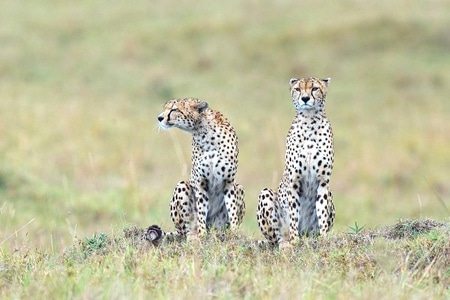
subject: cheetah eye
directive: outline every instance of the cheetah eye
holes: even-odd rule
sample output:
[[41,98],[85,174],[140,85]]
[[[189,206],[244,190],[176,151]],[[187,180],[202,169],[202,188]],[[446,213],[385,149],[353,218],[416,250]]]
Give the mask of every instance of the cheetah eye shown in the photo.
[[171,114],[173,112],[179,110],[175,107],[174,107],[172,108],[171,108],[168,114],[167,119],[170,120]]
[[313,87],[312,90],[312,92],[314,92],[318,90],[320,88],[316,87]]
[[297,87],[293,89],[298,92],[301,90],[299,89],[301,88]]
[[178,110],[178,108],[176,107],[172,107],[169,112],[170,113]]

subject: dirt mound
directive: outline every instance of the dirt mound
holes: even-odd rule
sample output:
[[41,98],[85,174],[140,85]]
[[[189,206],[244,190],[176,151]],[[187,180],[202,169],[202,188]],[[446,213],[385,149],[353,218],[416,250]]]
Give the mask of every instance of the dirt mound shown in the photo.
[[394,225],[386,227],[381,230],[381,235],[389,239],[401,239],[405,238],[412,239],[416,238],[418,235],[428,233],[434,230],[448,226],[444,223],[441,223],[434,220],[428,219],[421,220],[417,219],[412,220],[408,219],[401,220]]

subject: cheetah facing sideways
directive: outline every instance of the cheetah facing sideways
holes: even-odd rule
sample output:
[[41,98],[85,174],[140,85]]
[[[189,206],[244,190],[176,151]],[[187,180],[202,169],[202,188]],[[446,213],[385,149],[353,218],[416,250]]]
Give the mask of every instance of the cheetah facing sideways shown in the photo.
[[289,83],[296,114],[288,133],[286,143],[285,166],[277,192],[266,188],[261,191],[258,201],[257,218],[259,226],[265,238],[273,245],[284,247],[297,243],[300,235],[323,234],[329,231],[333,224],[335,216],[335,211],[329,184],[334,159],[333,136],[331,126],[325,114],[325,100],[330,79],[305,78],[301,79],[292,78]]
[[201,101],[195,98],[169,100],[164,106],[164,111],[157,117],[161,129],[168,129],[175,127],[192,134],[192,165],[189,182],[180,181],[175,187],[170,205],[170,216],[176,228],[176,232],[164,232],[156,225],[150,226],[146,233],[146,239],[155,242],[159,241],[163,236],[176,236],[189,237],[202,236],[211,228],[221,229],[228,226],[233,230],[237,229],[242,222],[245,210],[244,195],[244,188],[235,182],[238,163],[238,138],[233,128],[227,119],[219,112],[209,108],[207,102]]

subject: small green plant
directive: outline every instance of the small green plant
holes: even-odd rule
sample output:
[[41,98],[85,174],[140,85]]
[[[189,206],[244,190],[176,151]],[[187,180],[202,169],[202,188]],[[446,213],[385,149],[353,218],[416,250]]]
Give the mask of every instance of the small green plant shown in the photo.
[[93,237],[89,238],[85,238],[83,245],[83,253],[85,257],[94,252],[102,249],[106,247],[108,239],[108,237],[105,233],[102,233],[98,234],[94,234]]
[[353,228],[352,226],[348,226],[349,229],[348,234],[357,234],[359,233],[364,229],[366,225],[364,225],[360,227],[356,221],[355,222]]

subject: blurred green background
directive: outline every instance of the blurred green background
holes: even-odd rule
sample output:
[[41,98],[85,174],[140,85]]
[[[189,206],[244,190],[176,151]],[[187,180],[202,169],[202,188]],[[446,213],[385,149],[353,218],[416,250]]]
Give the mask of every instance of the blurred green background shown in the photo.
[[175,97],[199,97],[226,115],[237,131],[240,141],[240,163],[237,180],[246,188],[247,211],[242,232],[260,239],[255,216],[257,196],[263,187],[276,188],[283,168],[285,138],[294,113],[287,82],[292,77],[316,76],[332,78],[327,101],[327,112],[335,134],[335,167],[331,182],[337,213],[334,231],[340,232],[356,222],[375,228],[403,218],[429,217],[444,220],[450,216],[450,83],[450,1],[237,1],[86,1],[1,1],[0,7],[0,246],[20,247],[26,244],[63,250],[76,238],[97,232],[119,231],[131,223],[143,227],[156,223],[172,230],[168,207],[173,188],[179,180],[188,178],[190,163],[190,137],[180,131],[158,132],[156,118],[166,100]]

